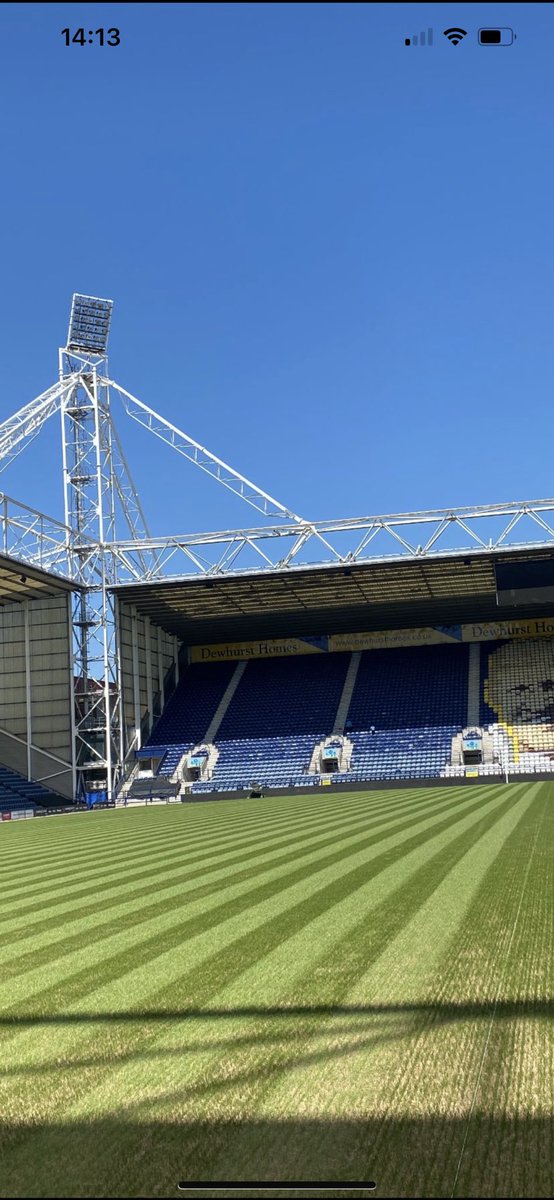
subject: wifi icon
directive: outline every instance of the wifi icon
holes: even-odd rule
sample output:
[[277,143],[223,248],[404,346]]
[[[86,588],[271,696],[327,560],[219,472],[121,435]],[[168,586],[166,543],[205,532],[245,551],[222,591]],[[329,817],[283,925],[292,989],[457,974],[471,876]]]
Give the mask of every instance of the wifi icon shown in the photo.
[[451,28],[444,31],[444,35],[453,45],[457,45],[467,34],[467,32],[460,28]]

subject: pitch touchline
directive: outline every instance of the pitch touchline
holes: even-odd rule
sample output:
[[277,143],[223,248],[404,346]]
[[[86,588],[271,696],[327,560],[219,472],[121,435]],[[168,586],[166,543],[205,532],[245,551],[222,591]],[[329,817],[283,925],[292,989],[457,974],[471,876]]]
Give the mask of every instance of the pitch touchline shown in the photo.
[[[501,988],[504,980],[502,972],[499,982],[485,1042],[483,1049],[477,1078],[469,1113],[467,1118],[465,1131],[450,1198],[453,1199],[469,1132],[470,1125],[478,1089],[494,1021]],[[543,812],[537,830],[523,882],[521,894],[513,925],[504,961],[504,970],[505,970],[516,929],[531,867],[546,806],[543,806]]]

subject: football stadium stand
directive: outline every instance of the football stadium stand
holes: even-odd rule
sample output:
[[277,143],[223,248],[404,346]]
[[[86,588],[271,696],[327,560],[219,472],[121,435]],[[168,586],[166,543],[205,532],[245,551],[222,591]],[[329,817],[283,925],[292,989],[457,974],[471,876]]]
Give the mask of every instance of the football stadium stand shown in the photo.
[[[194,664],[184,671],[182,680],[144,748],[138,754],[142,778],[136,776],[129,792],[130,798],[186,790],[193,793],[228,792],[253,788],[308,787],[320,784],[327,772],[335,783],[495,775],[552,771],[554,767],[554,642],[546,637],[505,641],[385,649],[252,660],[245,663]],[[187,763],[195,762],[196,771],[187,771]]]
[[[337,781],[438,776],[447,762],[453,735],[464,726],[467,708],[468,647],[455,645],[402,650],[367,651],[359,657],[355,683],[342,729],[351,745],[348,771],[333,773]],[[315,748],[337,731],[337,718],[352,656],[349,652],[249,662],[219,726],[216,742],[218,754],[211,778],[191,783],[193,792],[242,790],[256,783],[266,787],[309,786],[320,782],[321,772],[313,761]],[[181,761],[203,737],[234,669],[233,664],[194,665],[188,670],[139,757],[157,761],[157,772],[168,777],[174,775]],[[333,744],[327,740],[326,750],[330,755]],[[339,736],[336,743],[341,748],[345,738]]]

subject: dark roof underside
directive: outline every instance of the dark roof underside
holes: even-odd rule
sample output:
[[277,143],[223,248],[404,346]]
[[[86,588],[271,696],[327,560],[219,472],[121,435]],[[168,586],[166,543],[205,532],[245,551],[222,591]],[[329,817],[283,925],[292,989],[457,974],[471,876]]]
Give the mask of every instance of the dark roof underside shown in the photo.
[[[138,611],[188,645],[269,637],[314,635],[490,620],[507,620],[524,612],[519,608],[496,605],[495,563],[553,559],[550,550],[527,551],[498,554],[490,553],[385,563],[291,569],[270,573],[252,573],[119,586],[115,590],[121,601],[135,605]],[[527,615],[547,615],[554,611],[553,601],[540,605],[534,604]]]
[[16,602],[41,599],[64,594],[73,590],[79,586],[59,576],[4,555],[0,555],[0,606]]

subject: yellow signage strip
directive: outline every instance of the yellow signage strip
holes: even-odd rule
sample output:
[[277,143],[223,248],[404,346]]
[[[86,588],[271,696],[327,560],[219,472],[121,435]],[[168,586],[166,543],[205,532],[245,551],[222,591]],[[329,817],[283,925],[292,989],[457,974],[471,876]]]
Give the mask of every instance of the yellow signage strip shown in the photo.
[[311,638],[270,638],[253,641],[200,645],[189,648],[189,662],[242,661],[251,659],[280,657],[333,652],[345,652],[444,644],[451,644],[520,638],[554,637],[554,617],[475,623],[459,625],[331,635]]

